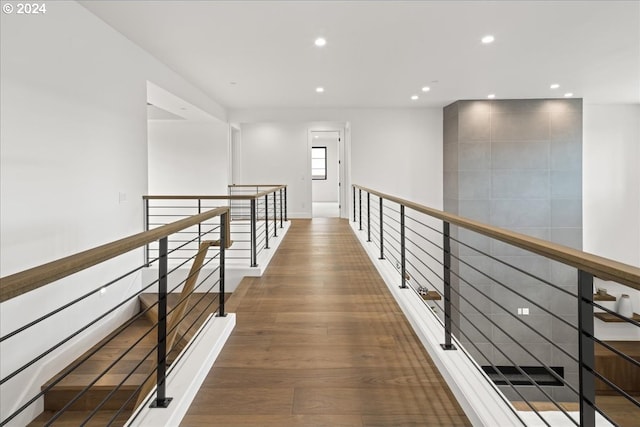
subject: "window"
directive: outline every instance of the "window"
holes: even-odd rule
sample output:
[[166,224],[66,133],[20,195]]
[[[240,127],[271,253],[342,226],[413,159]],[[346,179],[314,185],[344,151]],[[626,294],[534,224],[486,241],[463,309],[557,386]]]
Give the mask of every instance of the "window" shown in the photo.
[[312,180],[327,180],[327,147],[312,147],[312,157],[311,161],[312,173]]

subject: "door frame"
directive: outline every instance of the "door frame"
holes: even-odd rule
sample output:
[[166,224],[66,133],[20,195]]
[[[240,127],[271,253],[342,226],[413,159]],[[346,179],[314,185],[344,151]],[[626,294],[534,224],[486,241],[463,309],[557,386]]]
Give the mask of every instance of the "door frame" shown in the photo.
[[346,161],[348,153],[350,152],[350,144],[345,135],[350,123],[345,122],[334,125],[324,126],[313,126],[308,129],[307,171],[309,182],[309,197],[311,217],[313,217],[313,185],[311,174],[311,153],[313,145],[313,134],[317,132],[337,132],[339,136],[338,149],[338,182],[339,188],[338,187],[339,218],[348,218],[348,206],[349,202],[348,195],[346,191],[348,183],[346,181],[350,176],[349,172],[350,170],[348,161]]

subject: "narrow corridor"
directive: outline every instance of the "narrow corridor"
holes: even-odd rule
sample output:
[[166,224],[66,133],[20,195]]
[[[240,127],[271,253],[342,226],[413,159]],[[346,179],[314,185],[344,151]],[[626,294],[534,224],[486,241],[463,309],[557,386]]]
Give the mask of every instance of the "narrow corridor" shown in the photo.
[[318,218],[313,220],[295,220],[264,275],[259,278],[245,278],[229,303],[229,311],[237,313],[237,326],[183,420],[182,426],[398,426],[407,425],[456,426],[471,425],[351,230],[347,220]]

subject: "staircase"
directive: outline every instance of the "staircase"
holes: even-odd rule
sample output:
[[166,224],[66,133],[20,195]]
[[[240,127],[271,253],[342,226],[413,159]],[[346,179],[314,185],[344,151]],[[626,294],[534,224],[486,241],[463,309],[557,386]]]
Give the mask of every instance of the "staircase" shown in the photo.
[[[132,413],[137,400],[138,389],[156,365],[156,353],[153,349],[156,344],[157,336],[155,329],[137,342],[155,323],[157,316],[157,306],[154,306],[109,342],[107,342],[117,331],[94,346],[70,365],[71,366],[87,357],[83,363],[44,394],[44,412],[31,422],[28,426],[43,426],[59,411],[79,393],[88,388],[83,396],[67,408],[63,415],[54,421],[55,426],[77,426],[82,424],[87,417],[92,417],[85,425],[90,426],[103,426],[108,424],[115,415],[112,425],[123,425]],[[218,306],[217,300],[218,294],[208,294],[194,293],[190,299],[185,312],[185,317],[179,326],[173,349],[168,355],[168,363],[171,364],[204,322],[210,313],[215,311]],[[157,294],[143,294],[139,296],[141,312],[152,306],[157,299]],[[168,311],[177,305],[180,299],[180,294],[168,294]],[[96,381],[112,362],[134,345],[127,354]],[[43,390],[62,376],[63,370],[44,384]],[[104,401],[104,405],[92,416],[92,411]],[[225,300],[231,295],[226,293]],[[150,355],[142,360],[151,351]]]

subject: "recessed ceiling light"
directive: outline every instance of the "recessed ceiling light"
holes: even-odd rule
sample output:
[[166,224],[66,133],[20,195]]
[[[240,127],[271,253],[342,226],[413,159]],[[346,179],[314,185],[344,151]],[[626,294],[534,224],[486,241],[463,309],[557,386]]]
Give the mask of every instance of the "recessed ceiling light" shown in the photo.
[[314,138],[317,139],[320,137],[318,135],[314,135]]
[[315,89],[317,93],[322,93],[324,92],[324,88],[322,87],[318,87]]
[[319,37],[314,42],[315,45],[319,47],[322,47],[326,45],[326,43],[327,43],[325,38]]
[[490,94],[486,97],[489,99],[493,99],[495,98],[495,94]]
[[572,97],[573,95],[573,93],[567,92],[569,93],[565,93],[564,96],[565,97]]
[[415,100],[414,101],[419,99],[420,98],[416,95],[412,95],[411,98],[411,100]]
[[483,44],[488,44],[492,43],[495,39],[493,35],[485,35],[481,40]]
[[561,86],[559,84],[555,83],[550,85],[550,89],[557,89]]
[[430,91],[430,87],[426,86],[425,86],[420,89],[424,92],[426,92]]

